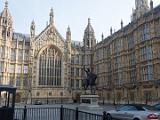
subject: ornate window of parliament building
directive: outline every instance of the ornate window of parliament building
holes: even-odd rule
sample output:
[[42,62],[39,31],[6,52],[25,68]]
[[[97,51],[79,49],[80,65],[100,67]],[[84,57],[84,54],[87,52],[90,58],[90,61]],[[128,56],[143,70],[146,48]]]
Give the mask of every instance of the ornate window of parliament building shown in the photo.
[[84,92],[82,85],[85,78],[86,80],[86,75],[84,69],[90,68],[98,77],[96,81],[96,93],[99,94],[101,100],[105,101],[107,103],[131,103],[135,102],[144,103],[152,103],[160,100],[160,5],[154,8],[152,0],[150,2],[150,7],[148,4],[148,0],[135,0],[135,9],[132,14],[131,21],[128,25],[123,26],[123,21],[121,21],[121,29],[115,32],[112,31],[112,26],[110,29],[110,35],[105,38],[102,34],[102,41],[96,42],[94,31],[89,18],[88,20],[88,24],[84,32],[83,42],[72,41],[71,36],[71,31],[68,26],[65,39],[57,30],[55,26],[53,9],[50,10],[49,19],[49,24],[47,24],[43,31],[37,35],[35,34],[36,24],[33,20],[30,27],[30,34],[26,34],[13,32],[12,21],[12,17],[9,11],[7,1],[3,10],[0,15],[0,85],[7,85],[16,86],[18,90],[17,89],[16,102],[24,102],[33,103],[37,100],[40,100],[44,103],[53,103],[61,101],[66,102],[71,102],[74,100],[78,100],[80,95]]

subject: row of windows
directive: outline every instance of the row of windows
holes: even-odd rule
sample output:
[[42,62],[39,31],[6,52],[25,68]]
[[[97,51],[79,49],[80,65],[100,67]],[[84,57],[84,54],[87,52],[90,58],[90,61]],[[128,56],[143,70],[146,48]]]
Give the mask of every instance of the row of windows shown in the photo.
[[127,39],[128,39],[128,47],[129,49],[134,48],[135,45],[133,35],[131,35],[133,34],[129,35]]
[[[27,88],[29,85],[29,79],[26,77],[22,79],[23,78],[19,77],[16,79],[16,86],[18,87],[22,86]],[[10,86],[11,85],[13,84],[14,86],[14,83],[12,79]]]
[[22,65],[9,64],[8,68],[6,67],[5,66],[4,62],[0,62],[0,72],[4,72],[13,73],[23,73],[27,74],[28,72],[28,65],[23,65],[23,68]]
[[119,85],[119,86],[123,84],[124,81],[123,74],[122,72],[118,73],[119,72],[115,73],[114,72],[114,77],[115,85]]
[[135,65],[136,63],[135,52],[132,53],[128,55],[128,59],[129,65]]
[[76,56],[72,56],[71,60],[71,64],[82,64],[82,56],[78,55],[74,55]]
[[[111,55],[116,54],[120,52],[125,49],[125,50],[128,49],[133,49],[135,46],[135,40],[137,39],[138,42],[143,42],[149,40],[151,38],[150,25],[148,22],[147,24],[145,24],[139,27],[137,31],[138,31],[137,34],[134,35],[134,33],[130,34],[129,35],[122,38],[115,39],[114,41],[107,46],[107,48],[97,49],[96,52],[96,60],[98,60],[102,59],[103,55],[106,58],[110,57]],[[138,38],[137,36],[138,34]]]
[[71,79],[71,87],[74,88],[81,88],[82,84],[82,81],[81,80],[77,80]]
[[[17,52],[18,56],[18,60],[20,61],[25,60],[26,62],[29,58],[29,51],[27,50],[23,51],[25,50],[18,50],[18,54]],[[11,51],[11,60],[14,60],[15,62],[16,58],[16,51],[17,50],[13,49]],[[23,56],[24,56],[24,57],[23,58]]]
[[83,69],[79,68],[75,68],[71,67],[71,77],[75,77],[73,76],[78,77],[80,77],[82,72],[83,71],[85,71]]
[[[148,60],[152,59],[153,55],[152,48],[152,46],[146,46],[148,45],[145,46],[141,48],[140,49],[140,57],[141,61]],[[136,61],[136,59],[135,52],[132,52],[132,53],[128,55],[126,59],[129,63],[129,65],[135,65]],[[121,60],[122,62],[121,58],[122,59],[119,55],[119,57],[115,57],[114,60],[114,64],[121,64]],[[109,53],[108,53],[109,55],[111,54]],[[98,56],[99,58],[99,55]]]
[[[110,82],[111,80],[115,81],[116,86],[117,85],[120,85],[124,83],[124,82],[135,83],[137,79],[137,71],[135,66],[131,67],[130,67],[129,71],[127,68],[127,72],[124,68],[124,70],[120,70],[120,69],[116,71],[111,69],[112,70],[109,70],[102,75],[106,75],[106,79],[107,78],[105,82],[109,80]],[[153,67],[152,63],[148,64],[147,64],[140,67],[140,72],[139,72],[141,79],[142,80],[146,81],[147,80],[151,80],[155,79],[153,77],[154,70],[153,72]],[[110,69],[111,63],[110,66],[107,66],[107,69]],[[99,77],[102,79],[102,78],[100,75]],[[96,68],[99,66],[98,64]],[[103,68],[104,70],[104,67]]]
[[113,45],[114,47],[114,53],[118,53],[118,52],[122,51],[122,50],[124,46],[123,47],[124,43],[123,45],[123,40],[121,39],[119,39],[115,41]]
[[[125,82],[128,82],[135,83],[137,75],[136,77],[136,70],[135,69],[129,70],[128,71],[128,75],[127,72],[118,72],[114,73],[113,77],[112,74],[112,72],[106,73],[106,76],[104,78],[102,77],[99,78],[103,81],[100,82],[100,84],[105,85],[103,84],[107,85],[106,84],[110,85],[112,80],[114,79],[116,85],[120,85]],[[104,81],[102,80],[104,79]],[[128,81],[129,80],[131,81]]]
[[147,40],[150,39],[150,31],[149,24],[146,24],[142,26],[142,28],[141,26],[139,30],[140,32],[139,31],[140,35],[139,34],[140,37],[140,41],[142,41],[142,42]]
[[23,73],[27,74],[28,72],[28,65],[24,65],[23,67],[23,71],[22,68],[22,66],[21,65],[17,65],[16,69],[15,70],[15,65],[14,64],[10,64],[9,67],[8,71],[9,70],[8,72],[11,73],[16,73],[14,72],[19,73]]
[[147,60],[153,59],[152,58],[152,47],[150,46],[144,46],[146,47],[142,47],[140,50],[140,57],[142,61]]
[[130,81],[131,83],[135,83],[136,79],[137,76],[135,75],[137,75],[136,70],[137,69],[133,69],[129,71],[129,76],[130,74],[129,78],[130,76]]
[[[12,74],[10,74],[10,76],[8,80],[7,79],[6,77],[3,77],[4,79],[3,84],[11,85],[12,86],[17,85],[15,86],[19,87],[23,85],[24,87],[28,87],[29,83],[28,75],[19,74],[16,76]],[[2,83],[2,76],[0,76],[0,82]]]
[[[19,38],[13,39],[12,38],[13,42],[11,42],[11,49],[21,49],[25,50],[30,48],[30,42],[28,41],[26,41],[26,39],[21,38],[17,37]],[[18,45],[17,43],[18,40]]]
[[153,67],[151,63],[150,65],[142,66],[141,69],[142,76],[142,80],[153,80]]
[[[22,61],[23,60],[27,61],[29,58],[29,50],[21,50],[20,48],[16,54],[16,49],[11,49],[9,47],[6,48],[6,51],[5,51],[5,47],[3,46],[0,47],[0,52],[1,58],[5,58],[5,57],[14,61],[16,61],[16,57],[18,54],[18,60]],[[10,52],[5,52],[8,51],[9,51],[9,48],[10,50]]]

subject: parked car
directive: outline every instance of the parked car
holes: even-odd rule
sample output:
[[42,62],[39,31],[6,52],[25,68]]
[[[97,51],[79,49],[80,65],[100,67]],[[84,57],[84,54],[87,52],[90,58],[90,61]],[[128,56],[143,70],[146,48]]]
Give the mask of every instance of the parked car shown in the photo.
[[42,102],[40,100],[36,100],[34,104],[37,105],[42,105]]
[[111,110],[107,112],[107,119],[110,120],[114,119],[127,120],[160,120],[160,111],[159,111],[154,107],[149,105],[139,104],[127,104],[123,105],[115,109],[116,110]]
[[152,106],[154,107],[159,110],[160,110],[160,103],[156,104]]

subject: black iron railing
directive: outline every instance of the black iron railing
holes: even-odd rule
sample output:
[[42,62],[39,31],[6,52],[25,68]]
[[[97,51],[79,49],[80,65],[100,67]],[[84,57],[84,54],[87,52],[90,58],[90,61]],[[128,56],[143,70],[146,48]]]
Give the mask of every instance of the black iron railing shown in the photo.
[[106,119],[101,119],[104,117],[101,115],[91,113],[87,113],[82,111],[79,111],[78,114],[78,120],[108,120]]
[[105,113],[104,115],[100,115],[86,112],[82,111],[79,111],[78,108],[74,109],[72,109],[64,108],[63,106],[59,107],[40,107],[42,108],[38,107],[40,108],[34,107],[36,108],[32,107],[28,107],[27,109],[26,105],[24,108],[15,108],[15,111],[14,116],[15,120],[107,120]]

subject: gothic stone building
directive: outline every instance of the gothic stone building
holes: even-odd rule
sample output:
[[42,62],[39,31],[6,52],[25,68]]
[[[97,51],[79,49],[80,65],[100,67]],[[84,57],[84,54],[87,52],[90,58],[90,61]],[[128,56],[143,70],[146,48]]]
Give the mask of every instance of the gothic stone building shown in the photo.
[[[90,67],[90,60],[91,52],[92,46],[96,45],[93,28],[90,23],[90,19],[88,19],[88,24],[84,34],[84,40],[85,46],[83,46],[81,42],[71,41],[71,32],[68,26],[66,34],[66,39],[64,39],[55,27],[53,9],[51,9],[49,16],[49,23],[46,27],[41,33],[37,35],[35,34],[36,26],[34,20],[32,22],[30,28],[30,33],[29,35],[18,33],[13,32],[12,17],[9,11],[8,6],[8,2],[6,2],[3,10],[0,15],[0,52],[1,56],[0,61],[0,85],[10,85],[18,87],[17,91],[16,100],[18,102],[30,102],[34,103],[36,99],[46,103],[60,102],[60,98],[64,102],[68,102],[74,99],[79,98],[81,92],[82,86],[82,80],[85,76],[84,69]],[[86,59],[85,63],[83,59]]]
[[0,52],[1,56],[0,61],[0,84],[16,86],[18,89],[16,98],[17,102],[25,101],[33,104],[36,100],[40,100],[45,103],[50,103],[63,101],[64,102],[70,102],[74,99],[78,100],[80,95],[84,92],[82,88],[83,81],[86,77],[84,69],[90,68],[94,72],[97,74],[98,78],[96,82],[97,94],[99,94],[101,100],[108,102],[122,103],[127,102],[154,102],[160,99],[160,60],[160,5],[153,9],[153,0],[150,1],[150,8],[148,5],[148,0],[135,0],[136,7],[131,17],[131,22],[127,25],[123,27],[123,20],[121,23],[121,29],[114,33],[112,32],[112,28],[110,29],[111,35],[106,38],[102,37],[102,41],[96,44],[96,41],[93,28],[88,18],[88,24],[84,32],[83,43],[71,40],[71,31],[69,27],[67,29],[66,38],[63,38],[56,28],[55,26],[53,10],[52,8],[49,15],[49,23],[40,34],[35,35],[36,25],[33,20],[30,27],[30,34],[26,35],[27,34],[17,33],[13,32],[12,17],[9,11],[7,1],[4,8],[0,15]]
[[101,42],[96,45],[94,56],[94,62],[96,72],[98,75],[98,86],[99,90],[98,91],[101,96],[102,100],[109,102],[124,103],[138,102],[143,103],[150,103],[157,102],[160,98],[160,5],[153,9],[153,0],[150,1],[150,8],[148,5],[148,0],[135,0],[135,5],[136,7],[131,17],[131,22],[127,25],[123,27],[123,20],[121,23],[121,29],[114,33],[112,31],[112,27],[110,30],[111,35],[104,39],[103,36]]

